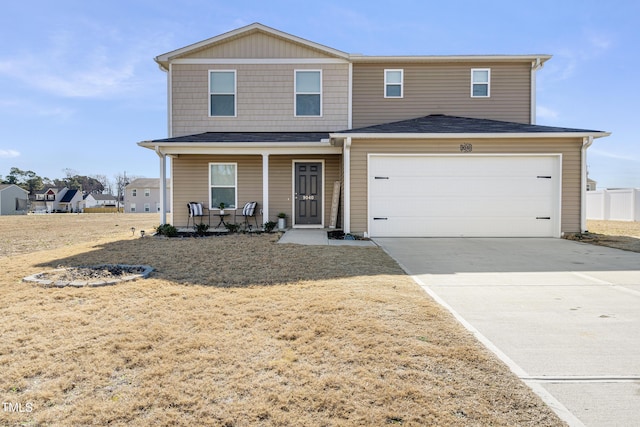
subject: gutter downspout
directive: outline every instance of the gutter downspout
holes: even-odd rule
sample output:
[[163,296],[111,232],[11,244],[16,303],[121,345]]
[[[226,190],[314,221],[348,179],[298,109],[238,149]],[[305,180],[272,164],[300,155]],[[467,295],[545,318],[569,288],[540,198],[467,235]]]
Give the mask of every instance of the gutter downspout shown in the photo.
[[532,63],[531,74],[531,93],[530,98],[531,102],[530,109],[530,124],[536,124],[536,72],[543,67],[543,65],[540,58],[538,58]]
[[159,146],[156,146],[155,149],[156,154],[160,157],[160,180],[159,184],[160,190],[160,224],[162,225],[166,224],[167,213],[166,204],[166,199],[167,195],[166,188],[166,154],[161,152]]
[[344,209],[343,230],[345,234],[351,233],[350,226],[350,219],[351,215],[350,208],[350,152],[352,141],[351,137],[347,137],[344,141],[343,148],[343,176],[344,184],[343,182],[344,196]]
[[592,145],[593,141],[593,136],[583,137],[583,143],[581,153],[581,217],[581,223],[580,228],[583,233],[587,231],[586,220],[586,199],[587,177],[587,149]]

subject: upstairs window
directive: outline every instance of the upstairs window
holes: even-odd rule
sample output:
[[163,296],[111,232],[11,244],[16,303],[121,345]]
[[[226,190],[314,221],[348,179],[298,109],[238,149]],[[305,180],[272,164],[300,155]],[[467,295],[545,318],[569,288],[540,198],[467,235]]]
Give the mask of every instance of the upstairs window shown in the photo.
[[403,69],[385,69],[384,72],[385,98],[403,98]]
[[490,97],[490,69],[471,69],[471,97]]
[[137,195],[137,189],[132,189],[131,191],[131,195],[132,197],[136,197]]
[[144,189],[144,196],[146,197],[150,197],[150,189]]
[[318,117],[322,115],[322,96],[321,71],[317,70],[307,70],[301,71],[295,70],[295,116],[316,116]]
[[224,117],[236,117],[236,70],[210,70],[209,75],[210,112],[210,116],[215,117],[221,116]]

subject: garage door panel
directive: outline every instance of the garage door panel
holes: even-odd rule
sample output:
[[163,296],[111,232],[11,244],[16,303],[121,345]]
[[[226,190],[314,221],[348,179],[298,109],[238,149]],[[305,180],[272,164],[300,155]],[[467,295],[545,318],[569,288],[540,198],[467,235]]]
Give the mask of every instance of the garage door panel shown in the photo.
[[525,192],[529,195],[547,195],[552,186],[552,180],[533,177],[513,177],[507,180],[494,177],[490,178],[484,177],[471,179],[456,177],[451,178],[437,177],[432,178],[426,177],[395,177],[383,180],[373,180],[372,189],[375,194],[384,197],[399,195],[403,197],[414,197],[419,194],[434,196],[451,194],[453,192],[457,193],[464,191],[479,195],[487,196],[497,194],[510,195]]
[[560,162],[558,156],[375,156],[371,155],[369,165],[369,227],[371,236],[427,236],[528,237],[555,236],[559,227],[559,210]]
[[520,199],[505,207],[500,199],[466,200],[460,204],[459,209],[452,211],[450,200],[426,199],[416,199],[409,203],[402,199],[396,199],[390,198],[387,203],[379,201],[371,204],[371,209],[377,216],[420,217],[437,216],[466,217],[477,218],[483,216],[503,217],[507,218],[513,216],[528,216],[535,217],[552,215],[553,207],[549,201],[545,200]]

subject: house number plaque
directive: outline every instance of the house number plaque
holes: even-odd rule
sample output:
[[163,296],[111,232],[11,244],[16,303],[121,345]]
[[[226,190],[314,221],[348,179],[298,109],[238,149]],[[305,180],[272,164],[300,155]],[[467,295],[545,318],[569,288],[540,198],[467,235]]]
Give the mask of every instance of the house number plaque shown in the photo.
[[460,152],[469,153],[467,152],[472,152],[472,144],[468,143],[464,143],[466,144],[460,144]]
[[303,200],[315,200],[315,196],[313,195],[304,195],[303,198]]

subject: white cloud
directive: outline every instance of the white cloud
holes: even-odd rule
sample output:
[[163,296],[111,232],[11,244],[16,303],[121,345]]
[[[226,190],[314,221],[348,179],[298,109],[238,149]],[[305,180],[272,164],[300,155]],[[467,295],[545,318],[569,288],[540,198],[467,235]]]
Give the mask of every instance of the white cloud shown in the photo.
[[559,113],[555,110],[542,106],[537,106],[536,111],[537,118],[542,119],[544,119],[552,121],[556,121],[559,117]]
[[42,102],[34,102],[24,98],[22,99],[0,99],[0,110],[8,114],[12,113],[23,114],[34,116],[67,119],[74,115],[76,111],[73,109],[66,107],[48,105]]
[[640,160],[637,156],[625,155],[612,152],[599,149],[591,148],[589,151],[589,153],[594,155],[613,159],[618,160],[622,160],[636,162],[640,162]]
[[20,152],[16,150],[10,149],[0,149],[0,158],[15,158],[20,156]]
[[[80,98],[105,98],[130,94],[140,90],[148,81],[163,78],[161,74],[149,78],[141,75],[141,65],[147,65],[154,52],[163,50],[157,48],[161,39],[150,34],[127,34],[126,38],[116,30],[87,21],[79,23],[73,30],[60,30],[50,34],[49,38],[41,43],[42,48],[8,58],[0,58],[0,73],[22,82],[29,86],[61,97]],[[153,66],[148,69],[156,71]],[[100,33],[100,37],[92,36]]]

